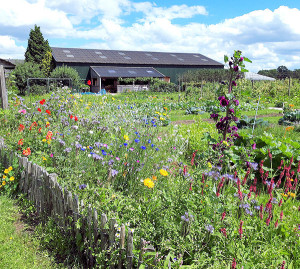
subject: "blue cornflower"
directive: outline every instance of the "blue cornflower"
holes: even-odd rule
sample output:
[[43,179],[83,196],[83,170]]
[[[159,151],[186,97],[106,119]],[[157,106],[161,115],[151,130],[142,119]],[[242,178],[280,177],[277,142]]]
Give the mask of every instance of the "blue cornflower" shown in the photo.
[[141,141],[138,139],[133,140],[137,143],[139,143]]
[[149,139],[148,141],[149,145],[151,143],[151,139]]
[[159,151],[159,148],[154,149],[157,151]]
[[85,148],[82,147],[81,150],[84,151],[85,151]]
[[79,185],[79,189],[84,189],[88,186],[85,184],[81,184],[83,185]]
[[88,147],[91,149],[93,149],[93,147],[91,146]]
[[127,145],[128,147],[128,143],[124,143],[125,148]]
[[144,146],[139,147],[144,150],[147,148]]
[[152,149],[155,145],[153,144],[151,144]]
[[102,154],[105,156],[108,154],[103,150],[102,149]]

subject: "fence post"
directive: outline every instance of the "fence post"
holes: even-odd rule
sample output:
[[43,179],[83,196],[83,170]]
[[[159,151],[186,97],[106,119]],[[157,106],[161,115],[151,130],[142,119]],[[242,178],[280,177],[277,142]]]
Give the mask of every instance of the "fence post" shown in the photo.
[[2,109],[7,109],[8,107],[8,100],[6,87],[5,82],[5,78],[3,65],[0,65],[0,91],[1,103]]
[[127,269],[132,269],[133,267],[133,234],[132,230],[129,229],[128,231],[127,248]]
[[122,269],[123,265],[122,262],[122,258],[124,250],[125,242],[125,226],[126,225],[122,224],[120,232],[120,249],[119,260],[118,269]]

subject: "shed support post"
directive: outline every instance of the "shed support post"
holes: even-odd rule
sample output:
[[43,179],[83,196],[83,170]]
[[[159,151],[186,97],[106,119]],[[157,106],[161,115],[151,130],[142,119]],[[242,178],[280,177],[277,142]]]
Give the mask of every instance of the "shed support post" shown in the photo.
[[103,78],[99,77],[99,85],[100,89],[99,92],[101,92],[102,84],[102,79]]
[[3,65],[0,65],[0,95],[1,99],[2,109],[7,109],[8,107],[8,99],[6,87],[5,82],[5,77]]

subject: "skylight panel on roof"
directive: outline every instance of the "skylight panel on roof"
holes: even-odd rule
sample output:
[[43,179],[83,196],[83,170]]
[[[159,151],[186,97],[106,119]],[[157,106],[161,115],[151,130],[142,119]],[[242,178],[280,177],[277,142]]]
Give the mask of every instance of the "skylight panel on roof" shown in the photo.
[[103,53],[99,51],[95,51],[96,54],[101,54]]
[[158,58],[152,57],[152,60],[160,60]]
[[147,73],[153,73],[153,71],[151,70],[147,70]]
[[63,50],[64,53],[70,53],[70,51],[68,50]]
[[176,55],[174,54],[170,54],[171,56],[176,57]]
[[127,71],[131,74],[136,74],[136,72],[131,70]]
[[131,59],[131,57],[126,56],[123,58],[127,59]]
[[116,73],[116,71],[114,70],[108,70],[109,73]]
[[101,55],[100,58],[105,59],[108,57]]
[[125,55],[126,54],[122,52],[118,52],[120,56],[121,55]]
[[200,60],[204,61],[208,61],[209,60],[203,58]]
[[201,56],[197,55],[192,55],[195,57],[199,58]]
[[73,58],[74,58],[74,55],[66,55],[66,57]]
[[185,60],[181,58],[177,58],[179,59],[178,60],[183,61]]
[[150,56],[151,56],[153,55],[149,53],[145,53],[145,55]]

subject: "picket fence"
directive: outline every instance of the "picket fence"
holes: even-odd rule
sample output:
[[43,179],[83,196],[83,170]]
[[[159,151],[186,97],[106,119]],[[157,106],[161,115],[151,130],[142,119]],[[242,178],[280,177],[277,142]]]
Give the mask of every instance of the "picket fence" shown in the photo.
[[[86,268],[98,267],[103,268],[125,268],[129,269],[137,267],[138,268],[144,263],[143,258],[146,252],[155,252],[154,248],[150,245],[144,239],[140,239],[139,252],[138,257],[134,256],[133,251],[133,232],[129,227],[127,235],[124,223],[120,226],[120,230],[117,234],[116,219],[112,218],[108,220],[106,214],[99,215],[96,209],[89,204],[86,206],[83,201],[79,201],[78,196],[72,193],[65,188],[63,189],[57,181],[57,175],[53,173],[49,174],[45,169],[29,161],[28,158],[20,156],[16,153],[7,150],[3,139],[0,139],[0,160],[6,167],[12,163],[14,158],[18,158],[19,168],[22,170],[19,182],[18,190],[26,195],[29,200],[33,203],[39,216],[43,219],[50,217],[54,220],[57,225],[66,231],[69,231],[74,240],[81,237],[81,242],[86,242],[84,246],[84,250],[80,249],[80,243],[76,247],[78,254],[86,260]],[[96,264],[96,260],[93,254],[95,249],[100,249],[106,253],[109,263],[104,265]],[[150,265],[145,264],[145,268],[155,268],[157,255],[152,255],[153,259]],[[82,225],[77,226],[78,222]],[[137,262],[133,263],[136,258]]]

